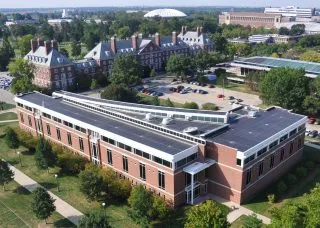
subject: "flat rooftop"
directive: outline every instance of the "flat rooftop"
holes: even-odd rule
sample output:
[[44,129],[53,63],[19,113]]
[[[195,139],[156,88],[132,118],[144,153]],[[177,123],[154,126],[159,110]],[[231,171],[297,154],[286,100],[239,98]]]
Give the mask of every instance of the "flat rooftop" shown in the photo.
[[72,105],[66,102],[64,102],[62,98],[55,98],[35,92],[36,93],[31,93],[22,95],[17,98],[30,102],[56,112],[70,117],[83,122],[102,129],[140,143],[159,150],[169,154],[174,155],[185,150],[191,148],[196,144],[172,137],[135,125],[101,114]]
[[[243,152],[249,149],[272,136],[300,120],[306,118],[303,115],[295,114],[284,109],[274,107],[276,108],[271,109],[268,111],[260,111],[256,113],[256,117],[253,118],[245,115],[243,115],[230,123],[228,130],[224,131],[219,134],[207,139],[207,140],[231,147]],[[244,110],[240,110],[241,112]]]
[[320,74],[320,63],[311,62],[296,60],[277,58],[269,57],[257,56],[255,57],[243,58],[235,59],[234,62],[244,64],[257,66],[264,67],[268,67],[272,68],[277,67],[287,67],[299,69],[299,68],[303,68],[308,73],[316,74]]

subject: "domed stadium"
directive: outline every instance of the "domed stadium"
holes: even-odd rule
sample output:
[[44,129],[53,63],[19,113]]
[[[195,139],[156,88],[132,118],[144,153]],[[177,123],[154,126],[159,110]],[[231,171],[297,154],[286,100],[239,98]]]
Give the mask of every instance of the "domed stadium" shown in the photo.
[[184,17],[188,16],[184,13],[180,11],[173,9],[157,9],[152,11],[151,11],[144,15],[144,17],[148,18],[157,17],[165,18],[180,17]]

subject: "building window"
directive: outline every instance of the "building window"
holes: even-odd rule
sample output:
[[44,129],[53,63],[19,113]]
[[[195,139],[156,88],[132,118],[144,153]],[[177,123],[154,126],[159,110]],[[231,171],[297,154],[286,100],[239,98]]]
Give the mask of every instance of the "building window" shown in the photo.
[[247,170],[246,177],[246,185],[248,185],[250,183],[251,179],[251,168]]
[[32,127],[32,123],[31,118],[28,114],[28,122],[30,127]]
[[20,119],[23,124],[24,122],[24,118],[22,113],[20,111]]
[[280,158],[280,162],[283,161],[284,157],[285,150],[283,148],[281,151]]
[[237,165],[240,166],[241,166],[242,162],[242,160],[241,159],[237,159]]
[[79,143],[80,151],[84,151],[84,149],[83,138],[79,137]]
[[272,169],[274,166],[274,154],[272,154],[270,158],[270,168]]
[[164,189],[165,189],[165,173],[161,171],[158,171],[158,180],[159,188]]
[[257,156],[259,156],[266,152],[267,151],[267,147],[264,148],[258,151]]
[[298,148],[299,150],[302,146],[302,139],[300,137],[298,140]]
[[56,129],[57,135],[58,140],[61,140],[61,133],[59,128]]
[[40,119],[36,119],[36,123],[38,123],[36,125],[38,129],[39,132],[42,132],[42,123]]
[[49,124],[47,122],[46,126],[47,130],[47,133],[50,137],[51,135],[51,129]]
[[290,147],[289,154],[291,155],[293,152],[294,147],[294,143],[292,142],[290,143]]
[[262,161],[259,165],[259,171],[258,176],[261,176],[263,173],[263,169],[264,169],[263,165],[264,165]]
[[140,167],[139,165],[140,169],[140,177],[144,182],[146,179],[145,164],[140,163]]
[[246,164],[255,159],[255,154],[251,155],[250,157],[246,158],[245,157],[244,164]]
[[128,172],[128,158],[125,156],[123,156],[123,170],[126,172]]
[[109,149],[107,149],[107,160],[109,165],[113,165],[112,155],[112,151]]
[[71,133],[69,132],[67,133],[68,143],[70,145],[72,145],[72,140]]

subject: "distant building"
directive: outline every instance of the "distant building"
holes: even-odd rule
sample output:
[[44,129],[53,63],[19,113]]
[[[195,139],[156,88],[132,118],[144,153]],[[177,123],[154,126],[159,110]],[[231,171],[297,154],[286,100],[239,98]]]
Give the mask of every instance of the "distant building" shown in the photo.
[[52,26],[56,26],[60,27],[62,25],[60,24],[66,23],[70,23],[74,20],[69,16],[68,11],[69,10],[63,9],[62,16],[61,18],[57,19],[50,19],[48,20],[48,24],[50,24]]
[[32,24],[36,24],[36,21],[34,20],[27,20],[29,19],[21,20],[15,20],[11,19],[13,20],[9,20],[5,22],[5,24],[8,28],[9,27],[16,25]]
[[293,6],[288,6],[284,7],[269,7],[265,8],[264,13],[271,14],[280,14],[285,17],[293,17],[306,18],[310,18],[313,16],[315,16],[315,9],[313,8],[301,8]]
[[144,15],[145,18],[151,18],[155,17],[168,18],[180,17],[184,17],[188,16],[184,13],[180,11],[173,9],[157,9],[152,11],[151,11]]
[[278,23],[274,26],[278,29],[282,27],[285,27],[289,29],[294,25],[300,24],[304,24],[305,26],[305,34],[309,35],[316,34],[320,34],[320,23],[314,22],[296,22],[296,21],[294,22]]
[[73,85],[75,77],[74,70],[74,65],[65,55],[58,51],[58,45],[56,41],[44,41],[39,39],[37,40],[31,40],[31,51],[23,58],[34,64],[35,68],[33,83],[41,87],[45,87],[54,90],[67,89]]
[[219,23],[220,25],[225,24],[230,25],[228,24],[237,25],[248,26],[257,28],[258,27],[271,28],[275,27],[275,24],[285,22],[289,22],[290,18],[283,17],[281,14],[268,14],[264,13],[246,12],[225,12],[221,15],[219,15]]

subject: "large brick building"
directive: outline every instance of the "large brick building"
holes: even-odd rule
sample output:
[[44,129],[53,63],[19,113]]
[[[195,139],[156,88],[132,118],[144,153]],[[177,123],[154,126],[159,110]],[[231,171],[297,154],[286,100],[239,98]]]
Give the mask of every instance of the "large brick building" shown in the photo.
[[42,136],[51,141],[62,145],[87,158],[94,163],[112,168],[119,177],[128,179],[134,184],[144,184],[149,189],[169,200],[176,206],[186,203],[193,204],[198,197],[209,193],[215,194],[238,203],[242,203],[251,199],[255,193],[273,182],[287,171],[302,157],[306,117],[275,107],[268,110],[256,110],[244,109],[231,112],[216,112],[144,105],[105,100],[61,91],[53,93],[53,98],[37,92],[15,96],[20,127],[36,135]]
[[39,39],[37,40],[31,40],[31,51],[23,58],[34,64],[35,68],[33,83],[41,87],[45,87],[49,88],[53,90],[68,89],[74,82],[75,78],[74,67],[74,63],[70,61],[67,57],[58,50],[58,45],[56,40],[48,41],[44,41]]

